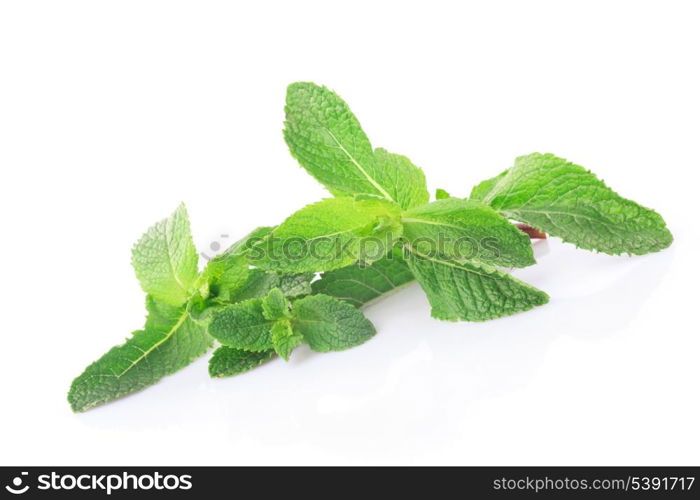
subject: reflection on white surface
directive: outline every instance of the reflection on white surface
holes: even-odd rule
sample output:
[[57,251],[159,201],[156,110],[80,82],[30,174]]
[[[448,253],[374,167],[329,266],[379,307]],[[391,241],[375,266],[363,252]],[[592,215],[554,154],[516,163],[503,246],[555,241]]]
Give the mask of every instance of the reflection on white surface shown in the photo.
[[345,352],[317,354],[302,346],[287,364],[277,359],[244,375],[229,379],[209,380],[204,359],[150,389],[76,417],[86,426],[122,431],[155,432],[200,420],[216,426],[218,439],[232,448],[243,442],[266,448],[302,443],[332,457],[339,449],[348,461],[370,455],[380,460],[386,450],[399,457],[403,450],[414,454],[447,446],[464,433],[463,423],[479,413],[481,402],[525,389],[537,374],[552,343],[566,336],[592,343],[618,334],[638,314],[672,262],[672,251],[640,258],[614,257],[583,252],[553,240],[537,245],[550,248],[548,256],[538,249],[539,265],[514,272],[518,277],[549,292],[551,304],[516,316],[483,323],[449,323],[431,319],[426,298],[416,283],[365,310],[380,333],[364,345]]

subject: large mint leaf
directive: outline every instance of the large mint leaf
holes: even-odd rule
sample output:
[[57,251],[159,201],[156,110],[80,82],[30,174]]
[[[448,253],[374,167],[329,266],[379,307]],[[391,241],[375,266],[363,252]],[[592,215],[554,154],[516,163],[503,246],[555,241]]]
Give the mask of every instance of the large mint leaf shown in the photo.
[[392,252],[386,257],[369,265],[354,265],[323,273],[320,279],[312,283],[312,293],[329,295],[359,307],[367,304],[383,295],[393,291],[413,281],[414,277],[401,255],[401,251],[397,249]]
[[255,229],[239,240],[234,243],[225,250],[221,255],[244,255],[254,246],[266,238],[274,229],[274,227],[262,226]]
[[85,411],[93,407],[147,387],[188,365],[196,358],[205,353],[212,344],[212,338],[205,332],[205,327],[195,322],[191,317],[185,307],[174,307],[158,302],[151,296],[147,300],[148,315],[145,328],[135,332],[124,344],[114,347],[98,360],[86,368],[84,372],[73,381],[68,396],[69,403],[74,411]]
[[292,154],[307,171],[335,195],[343,196],[361,194],[377,195],[396,202],[403,208],[410,208],[427,202],[429,197],[423,172],[405,157],[389,153],[381,148],[374,151],[360,124],[347,105],[338,95],[326,88],[311,83],[299,82],[288,86],[285,111],[286,115],[284,136]]
[[133,248],[132,253],[132,263],[143,290],[158,300],[174,306],[179,306],[185,303],[189,297],[198,275],[198,256],[191,237],[189,219],[184,205],[180,205],[171,217],[156,224],[149,229]]
[[496,177],[483,182],[475,187],[471,195],[472,199],[480,199],[509,218],[524,222],[584,249],[595,250],[609,254],[643,254],[660,250],[670,245],[673,239],[662,217],[656,212],[620,196],[607,186],[593,174],[582,167],[550,154],[535,153],[517,158],[513,167]]
[[432,316],[438,319],[453,321],[463,320],[470,321],[483,321],[509,315],[541,305],[548,301],[547,294],[491,266],[472,262],[460,262],[423,256],[408,251],[407,261],[414,275],[427,295],[432,308]]
[[403,234],[412,246],[416,247],[424,254],[458,260],[474,260],[493,265],[513,267],[524,267],[535,263],[530,239],[506,219],[488,206],[480,202],[455,198],[446,198],[406,211],[402,217]]
[[303,208],[291,216],[273,231],[265,241],[251,250],[249,258],[252,263],[266,270],[292,273],[311,272],[335,269],[361,261],[371,262],[386,255],[394,241],[400,235],[401,227],[398,221],[400,214],[397,205],[378,199],[357,199],[344,197],[326,199]]
[[211,322],[208,330],[210,334],[223,345],[249,351],[265,351],[273,348],[270,331],[274,321],[266,319],[263,313],[262,299],[251,299],[243,302],[222,307],[213,312]]
[[294,302],[292,309],[292,328],[295,333],[300,333],[313,350],[321,352],[344,350],[362,344],[376,333],[374,326],[360,311],[348,303],[325,295],[320,294],[305,297]]
[[254,352],[242,350],[224,346],[220,346],[213,354],[209,361],[209,374],[213,377],[225,377],[237,375],[252,369],[271,359],[275,356],[275,352],[271,350],[259,352]]
[[475,200],[483,201],[500,181],[508,174],[509,170],[507,169],[496,176],[485,180],[473,187],[470,195],[470,199]]

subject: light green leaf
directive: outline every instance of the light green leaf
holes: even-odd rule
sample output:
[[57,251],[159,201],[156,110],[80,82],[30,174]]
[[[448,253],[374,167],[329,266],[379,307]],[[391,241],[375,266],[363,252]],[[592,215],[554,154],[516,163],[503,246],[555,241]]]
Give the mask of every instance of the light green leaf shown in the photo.
[[270,330],[274,322],[265,318],[263,314],[262,299],[252,299],[242,302],[222,307],[214,312],[209,327],[209,334],[225,346],[251,351],[264,351],[273,349]]
[[328,295],[347,302],[357,307],[361,307],[386,294],[400,288],[414,280],[413,275],[401,255],[401,251],[395,248],[388,256],[369,265],[353,265],[323,273],[320,279],[312,283],[312,293]]
[[124,344],[114,347],[98,360],[86,368],[84,372],[73,381],[68,396],[68,401],[74,411],[81,412],[152,385],[164,377],[181,369],[206,352],[212,344],[212,339],[206,332],[204,327],[193,321],[185,307],[176,308],[156,301],[148,296],[147,305],[149,312],[145,328],[135,332]]
[[394,241],[400,235],[401,227],[398,221],[400,214],[397,206],[382,200],[375,199],[329,198],[305,207],[295,213],[274,230],[264,243],[257,246],[250,252],[249,257],[252,263],[266,270],[279,271],[293,273],[329,270],[352,264],[358,261],[374,261],[386,255]]
[[294,302],[292,310],[292,327],[295,333],[301,334],[312,349],[321,352],[344,350],[362,344],[376,333],[374,326],[358,309],[347,303],[326,295],[319,294],[305,297]]
[[517,158],[513,167],[495,178],[481,183],[472,190],[472,198],[479,198],[509,218],[524,222],[584,249],[595,250],[609,254],[643,254],[660,250],[669,246],[673,239],[662,217],[654,211],[618,195],[593,174],[582,167],[550,154],[535,153]]
[[254,246],[258,244],[268,236],[274,229],[274,227],[262,226],[255,229],[241,239],[235,242],[224,251],[222,255],[243,255],[249,251]]
[[498,175],[492,178],[485,180],[473,187],[470,195],[470,199],[479,201],[483,202],[485,197],[486,197],[508,172],[510,170],[505,170]]
[[427,189],[425,176],[422,170],[412,163],[410,159],[405,156],[389,152],[382,148],[375,148],[374,153],[374,161],[377,171],[381,173],[382,182],[387,185],[394,201],[403,209],[407,209],[427,203],[429,199],[429,193]]
[[407,259],[408,264],[416,278],[427,295],[432,308],[432,316],[437,319],[453,321],[463,320],[470,321],[483,321],[513,314],[531,309],[548,301],[547,294],[493,267],[483,264],[468,262],[458,262],[418,255],[413,252],[408,252]]
[[435,194],[436,200],[440,200],[449,198],[451,197],[449,193],[446,190],[438,188]]
[[209,262],[203,273],[202,279],[210,292],[214,294],[219,300],[228,301],[247,283],[249,274],[249,267],[247,259],[245,255],[231,253],[229,254],[222,254],[216,257]]
[[405,157],[390,154],[383,150],[374,151],[360,124],[347,105],[338,95],[326,88],[311,83],[299,82],[288,86],[285,111],[286,115],[284,136],[292,154],[307,171],[336,196],[363,194],[377,195],[395,202],[404,209],[427,202],[428,196],[423,173]]
[[273,288],[262,300],[262,304],[263,314],[267,320],[275,321],[289,315],[289,304],[282,291],[278,288]]
[[293,331],[289,319],[285,318],[276,322],[272,327],[271,330],[272,343],[277,354],[286,361],[288,361],[291,353],[295,348],[304,342],[304,337],[299,333]]
[[178,306],[184,304],[190,296],[198,274],[198,257],[190,232],[190,226],[185,206],[181,204],[171,217],[160,222],[151,227],[137,243],[132,250],[132,263],[143,290],[158,300],[174,306]]
[[493,265],[513,267],[524,267],[535,263],[530,239],[506,219],[488,206],[480,202],[455,198],[448,198],[406,211],[402,218],[404,237],[423,254],[457,260],[474,260]]
[[224,346],[220,346],[213,354],[209,361],[209,373],[211,377],[227,377],[237,375],[252,369],[275,357],[275,352],[271,350],[259,352],[252,352]]

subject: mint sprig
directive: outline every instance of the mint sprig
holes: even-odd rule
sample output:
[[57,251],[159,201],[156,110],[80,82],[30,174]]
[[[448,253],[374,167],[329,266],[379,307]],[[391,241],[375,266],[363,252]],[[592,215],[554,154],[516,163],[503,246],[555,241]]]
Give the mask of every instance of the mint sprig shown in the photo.
[[147,387],[186,366],[218,343],[208,365],[211,377],[227,377],[245,372],[279,356],[288,361],[297,347],[305,343],[316,352],[340,351],[362,344],[376,334],[375,328],[358,309],[416,280],[424,290],[435,318],[443,320],[483,321],[526,311],[549,301],[546,293],[510,275],[505,269],[535,264],[530,237],[544,237],[545,232],[583,248],[610,254],[639,255],[667,248],[673,239],[661,215],[617,194],[588,170],[550,154],[537,153],[517,158],[511,168],[475,186],[468,200],[458,198],[439,188],[430,203],[424,172],[406,157],[373,147],[348,105],[333,91],[306,81],[288,86],[284,138],[297,162],[335,196],[305,206],[276,226],[257,228],[200,269],[186,209],[183,204],[168,218],[152,226],[133,248],[132,263],[146,298],[146,324],[121,345],[112,348],[73,381],[67,398],[74,411],[83,411]]

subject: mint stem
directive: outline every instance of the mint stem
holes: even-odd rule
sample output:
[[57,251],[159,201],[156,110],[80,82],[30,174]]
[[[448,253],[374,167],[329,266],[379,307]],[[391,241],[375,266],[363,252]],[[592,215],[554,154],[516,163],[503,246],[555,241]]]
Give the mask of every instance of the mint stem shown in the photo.
[[521,223],[516,223],[516,227],[526,234],[532,239],[547,239],[547,234],[529,225]]

